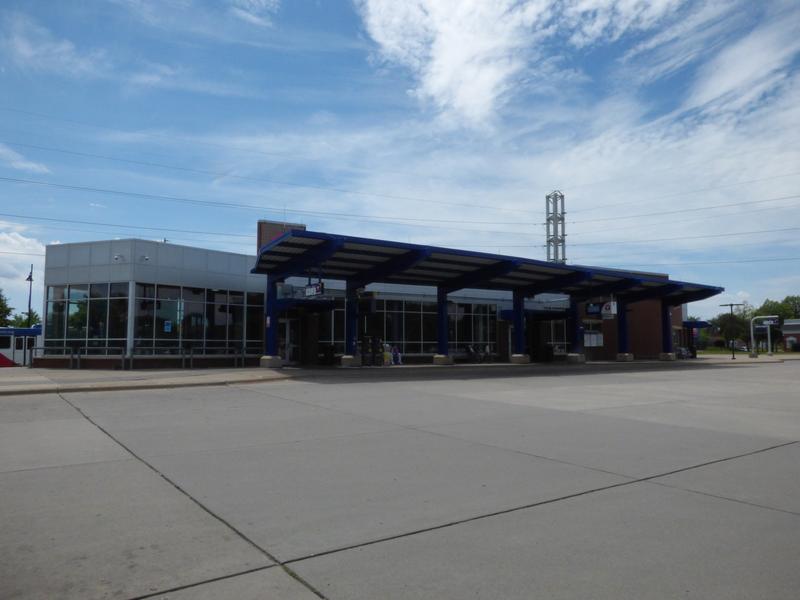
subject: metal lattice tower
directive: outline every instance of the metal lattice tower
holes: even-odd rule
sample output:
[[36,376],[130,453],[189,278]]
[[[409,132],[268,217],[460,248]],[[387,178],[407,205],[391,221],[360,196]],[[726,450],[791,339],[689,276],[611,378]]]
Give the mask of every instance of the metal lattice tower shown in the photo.
[[556,190],[546,196],[546,231],[547,253],[547,261],[551,262],[562,263],[566,263],[566,253],[565,248],[566,244],[564,194]]

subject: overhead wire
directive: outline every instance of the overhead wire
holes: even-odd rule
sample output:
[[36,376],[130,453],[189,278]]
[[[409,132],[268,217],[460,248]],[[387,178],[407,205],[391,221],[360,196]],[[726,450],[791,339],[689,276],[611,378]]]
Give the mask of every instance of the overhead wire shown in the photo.
[[160,168],[182,172],[207,175],[218,178],[235,179],[283,186],[345,194],[424,203],[458,207],[489,209],[505,212],[524,213],[532,213],[527,211],[495,206],[450,202],[404,195],[389,194],[348,189],[312,184],[306,184],[269,178],[246,176],[223,172],[218,172],[201,169],[141,160],[122,158],[109,155],[85,152],[0,139],[0,143],[12,146],[39,150],[89,158],[93,158],[136,165]]
[[[417,226],[428,227],[438,227],[426,223],[455,223],[481,225],[513,225],[518,226],[537,225],[540,223],[512,222],[476,221],[457,219],[438,219],[403,217],[383,217],[379,215],[363,215],[355,213],[349,213],[326,211],[315,211],[300,209],[237,203],[214,200],[202,200],[186,197],[154,194],[67,184],[19,178],[0,177],[0,181],[28,184],[95,193],[107,194],[197,205],[252,210],[284,214],[309,215],[327,217],[332,219],[349,220],[405,225],[413,224]],[[500,231],[495,233],[507,234],[530,235],[526,232]],[[469,228],[445,228],[464,231],[481,231]]]

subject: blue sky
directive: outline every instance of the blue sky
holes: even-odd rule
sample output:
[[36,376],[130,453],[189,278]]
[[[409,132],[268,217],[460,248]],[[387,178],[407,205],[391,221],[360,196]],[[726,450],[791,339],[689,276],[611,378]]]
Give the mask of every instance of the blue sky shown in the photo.
[[[692,314],[714,316],[721,302],[748,300],[755,304],[800,292],[800,6],[796,1],[566,0],[557,1],[389,0],[216,0],[100,0],[78,3],[5,0],[0,13],[0,285],[21,310],[28,296],[24,278],[32,261],[41,278],[44,244],[119,237],[141,237],[241,252],[255,252],[255,220],[265,218],[305,222],[312,229],[544,258],[544,196],[554,188],[564,191],[567,204],[567,257],[571,262],[666,272],[675,278],[725,286],[727,294],[689,307]],[[41,289],[36,289],[34,305],[41,306]]]

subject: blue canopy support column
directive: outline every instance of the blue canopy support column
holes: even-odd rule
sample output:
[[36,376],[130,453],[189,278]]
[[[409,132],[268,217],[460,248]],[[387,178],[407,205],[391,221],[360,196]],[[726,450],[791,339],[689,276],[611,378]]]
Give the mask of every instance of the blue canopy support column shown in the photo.
[[662,299],[660,308],[661,310],[661,322],[662,344],[660,360],[675,360],[676,357],[673,351],[672,324],[672,306],[667,301]]
[[515,290],[513,293],[513,318],[512,322],[514,331],[513,334],[513,353],[511,357],[511,362],[517,364],[525,364],[530,362],[530,355],[525,353],[526,343],[524,304],[525,296],[521,290]]
[[449,326],[448,303],[448,289],[443,287],[437,287],[437,353],[433,358],[434,364],[441,365],[449,365],[453,364],[453,359],[449,352]]
[[360,360],[357,356],[358,307],[358,295],[357,291],[359,287],[357,283],[348,281],[346,285],[345,314],[345,353],[342,357],[341,361],[341,365],[351,367],[360,365]]
[[265,335],[264,336],[264,354],[260,360],[260,366],[271,368],[280,368],[283,364],[283,360],[279,354],[278,347],[279,309],[277,294],[277,285],[280,281],[280,278],[273,276],[268,276],[265,293],[264,316]]
[[579,310],[579,302],[571,297],[570,302],[568,324],[568,340],[570,347],[569,353],[567,355],[567,362],[580,363],[585,362],[585,358],[583,342],[583,335],[584,333]]
[[617,361],[630,361],[634,359],[634,355],[630,351],[630,347],[628,321],[628,309],[626,303],[618,300],[617,303]]

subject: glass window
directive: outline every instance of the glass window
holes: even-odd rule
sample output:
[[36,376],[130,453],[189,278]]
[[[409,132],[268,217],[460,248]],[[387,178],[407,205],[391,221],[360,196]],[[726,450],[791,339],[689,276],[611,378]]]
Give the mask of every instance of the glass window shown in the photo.
[[[155,338],[162,340],[178,340],[180,332],[180,321],[178,312],[179,302],[175,300],[158,300],[155,304]],[[175,289],[177,294],[177,287]]]
[[432,313],[437,313],[437,303],[435,302],[423,302],[422,305],[422,310],[423,312]]
[[107,283],[97,284],[90,284],[89,293],[89,297],[94,299],[101,298],[107,298],[109,285]]
[[136,298],[155,298],[155,285],[151,284],[137,283],[136,286]]
[[[69,302],[67,312],[67,333],[66,337],[72,339],[85,339],[87,330],[87,317],[88,301],[80,301],[78,302]],[[69,293],[72,293],[71,288]]]
[[487,318],[486,314],[476,315],[473,318],[473,337],[474,341],[484,344],[489,341],[488,337]]
[[[246,318],[247,340],[259,341],[263,339],[264,333],[264,320],[263,307],[259,306],[248,306],[246,310]],[[330,341],[331,331],[331,313],[327,311],[321,314],[320,325],[320,340],[326,341]],[[327,330],[323,329],[323,324],[327,316]]]
[[204,337],[205,321],[205,305],[201,302],[184,302],[181,324],[183,339],[187,339],[202,340]]
[[404,354],[418,354],[422,353],[422,348],[423,348],[422,344],[417,342],[413,343],[406,342],[404,345]]
[[343,341],[345,337],[344,329],[345,329],[345,310],[334,310],[334,341],[336,342]]
[[140,339],[137,342],[142,339],[147,339],[152,340],[153,336],[155,305],[154,300],[137,300],[136,304],[135,327],[135,337]]
[[221,289],[208,289],[206,292],[206,301],[210,303],[224,304],[227,303],[227,296],[228,298],[227,290]]
[[166,300],[176,300],[180,299],[180,288],[176,286],[158,285],[156,290],[157,296],[156,294],[157,299]]
[[473,329],[472,316],[468,314],[458,321],[458,341],[466,343],[471,343],[473,340]]
[[208,340],[225,341],[227,334],[227,327],[229,316],[226,304],[206,304],[207,325],[206,338]]
[[129,287],[128,282],[119,282],[117,283],[111,283],[109,287],[109,296],[115,298],[128,298]]
[[386,312],[393,311],[403,311],[403,302],[396,300],[386,300]]
[[437,323],[437,315],[426,313],[422,315],[422,326],[423,330],[422,337],[423,341],[428,342],[436,342],[438,338]]
[[84,300],[88,298],[88,284],[75,284],[69,286],[69,300],[74,301]]
[[0,336],[0,349],[10,349],[11,347],[11,336]]
[[264,293],[255,292],[247,292],[247,305],[253,305],[262,306],[263,308],[264,302]]
[[62,285],[58,286],[48,286],[48,301],[66,300],[67,286]]
[[107,338],[107,322],[108,300],[104,299],[94,299],[89,301],[88,332],[88,338]]
[[108,334],[108,338],[127,338],[128,307],[128,303],[127,299],[109,299]]
[[199,302],[204,302],[205,298],[205,288],[200,288],[184,287],[182,290],[182,297],[184,301]]
[[405,312],[421,312],[422,308],[422,304],[419,302],[415,302],[405,301]]
[[231,290],[229,293],[229,298],[228,300],[230,304],[244,304],[244,294],[243,292]]
[[232,305],[229,308],[229,317],[228,338],[230,342],[239,343],[243,341],[244,331],[244,306]]
[[421,320],[421,314],[417,313],[413,313],[405,312],[405,334],[404,339],[408,342],[418,342],[422,341]]
[[404,339],[403,332],[403,312],[386,312],[385,329],[385,334],[387,339],[401,341]]
[[47,311],[45,321],[45,337],[49,339],[52,338],[56,339],[64,337],[66,320],[65,316],[66,310],[66,302],[62,301],[56,302],[47,302]]
[[[319,341],[329,342],[333,340],[333,310],[329,311],[324,311],[319,314]],[[251,327],[250,322],[250,313],[248,308],[248,321],[247,325],[248,329],[248,339],[252,339],[249,332]]]

